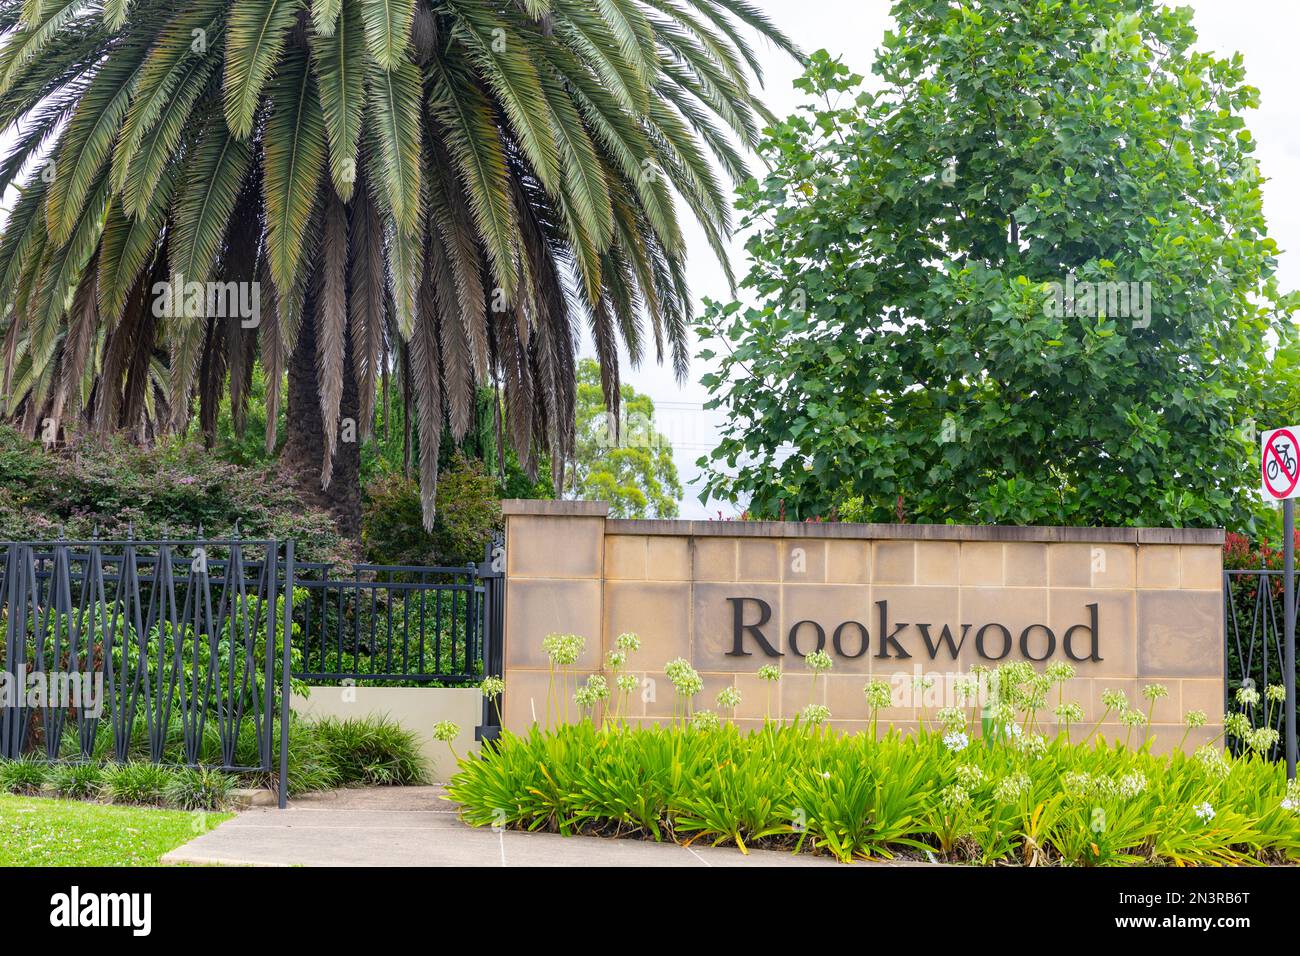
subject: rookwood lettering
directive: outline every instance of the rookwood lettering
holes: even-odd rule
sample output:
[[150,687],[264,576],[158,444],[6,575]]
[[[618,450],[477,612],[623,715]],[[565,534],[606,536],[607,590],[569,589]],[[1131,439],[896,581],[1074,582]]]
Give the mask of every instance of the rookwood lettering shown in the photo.
[[[958,634],[947,623],[936,633],[931,623],[891,622],[887,600],[876,601],[878,645],[873,656],[882,659],[910,659],[913,655],[909,646],[935,660],[944,650],[954,662],[969,639],[978,657],[992,661],[1004,660],[1017,648],[1024,659],[1043,662],[1060,652],[1075,662],[1100,661],[1098,604],[1085,604],[1087,621],[1075,624],[1059,636],[1046,624],[1031,624],[1016,635],[1008,626],[996,622],[960,624]],[[753,651],[746,649],[747,640],[767,657],[784,657],[769,638],[772,609],[766,601],[751,597],[726,598],[732,607],[733,645],[727,656],[752,656]],[[851,660],[867,655],[873,641],[867,625],[852,620],[840,623],[830,632],[830,644],[837,655]],[[791,625],[786,642],[791,654],[802,656],[827,647],[827,629],[815,620],[802,620]],[[911,637],[910,628],[920,635],[923,650]]]

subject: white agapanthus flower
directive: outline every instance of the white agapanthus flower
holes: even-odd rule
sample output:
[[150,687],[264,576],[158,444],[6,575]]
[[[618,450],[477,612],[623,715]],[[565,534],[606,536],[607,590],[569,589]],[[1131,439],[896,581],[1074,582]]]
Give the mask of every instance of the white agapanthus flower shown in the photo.
[[1220,749],[1212,744],[1207,744],[1197,749],[1194,755],[1196,760],[1208,774],[1221,779],[1227,776],[1231,770],[1230,765]]
[[1280,738],[1279,730],[1271,727],[1263,727],[1252,730],[1246,738],[1247,745],[1252,749],[1261,753],[1267,751],[1276,746]]
[[1042,734],[1029,734],[1020,737],[1015,741],[1017,748],[1026,754],[1036,758],[1040,757],[1046,752],[1047,746],[1047,740]]
[[800,712],[800,718],[803,723],[815,726],[823,724],[830,719],[831,715],[829,708],[824,705],[814,703],[807,706]]
[[698,731],[718,729],[721,723],[719,715],[712,711],[706,710],[701,710],[693,714],[690,721],[691,728]]
[[553,633],[547,635],[543,640],[543,648],[553,665],[564,666],[570,666],[576,663],[585,645],[585,639],[578,634],[559,634]]
[[1280,805],[1282,809],[1292,812],[1300,812],[1300,781],[1293,780],[1288,783],[1285,795]]
[[959,785],[970,790],[977,789],[985,780],[984,771],[978,765],[966,764],[956,767],[956,777]]
[[1126,727],[1132,727],[1145,726],[1147,722],[1147,715],[1142,711],[1135,709],[1130,709],[1119,715],[1119,722]]
[[620,674],[616,679],[616,685],[621,692],[630,693],[638,688],[639,681],[638,677],[634,674]]
[[1031,786],[1031,781],[1028,775],[1022,772],[1017,772],[1001,779],[997,782],[994,792],[995,798],[1001,803],[1013,803],[1022,798],[1029,790]]
[[739,690],[733,686],[728,686],[721,689],[716,696],[716,703],[720,708],[734,710],[741,702],[741,694]]
[[867,684],[864,688],[864,693],[869,707],[873,710],[890,707],[892,700],[892,693],[890,685],[886,682],[881,680],[875,680]]
[[693,697],[702,690],[703,682],[697,671],[684,658],[677,658],[665,665],[665,672],[676,691],[684,697]]
[[941,791],[940,797],[942,808],[951,811],[960,809],[971,805],[971,795],[967,790],[959,785],[952,785]]
[[781,677],[781,670],[779,666],[767,664],[759,667],[757,675],[760,680],[775,682],[779,681]]
[[1083,720],[1085,715],[1081,706],[1075,702],[1064,702],[1057,705],[1054,712],[1058,720],[1064,723],[1077,723]]
[[959,732],[965,730],[967,722],[966,713],[959,707],[947,707],[939,710],[936,715],[937,721],[942,724],[948,732]]
[[1148,782],[1146,776],[1139,772],[1133,772],[1120,778],[1118,785],[1118,794],[1125,798],[1133,798],[1146,790]]
[[586,688],[590,695],[592,700],[597,702],[609,699],[610,693],[607,680],[603,675],[597,674],[593,674],[587,678]]
[[1128,710],[1128,702],[1126,694],[1122,690],[1104,689],[1101,698],[1103,706],[1109,710],[1116,710],[1123,712]]
[[965,749],[969,746],[969,738],[967,734],[963,732],[950,732],[943,737],[943,742],[951,752],[959,752]]
[[833,665],[833,659],[823,650],[817,650],[805,656],[805,665],[815,673],[819,673],[831,669]]
[[1158,683],[1153,683],[1143,687],[1142,691],[1142,695],[1150,701],[1153,702],[1168,696],[1168,690],[1166,686]]
[[1085,797],[1097,790],[1097,784],[1093,776],[1089,772],[1068,772],[1062,776],[1061,781],[1062,788],[1069,796],[1080,798]]

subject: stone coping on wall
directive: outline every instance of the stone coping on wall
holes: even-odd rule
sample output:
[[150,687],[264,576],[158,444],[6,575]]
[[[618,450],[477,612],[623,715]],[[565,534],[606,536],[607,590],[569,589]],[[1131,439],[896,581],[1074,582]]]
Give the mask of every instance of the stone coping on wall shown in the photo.
[[606,518],[605,533],[609,535],[647,535],[705,537],[771,537],[821,539],[838,538],[896,540],[1146,544],[1159,545],[1223,545],[1225,538],[1224,529],[1120,527],[1116,528],[894,524],[862,524],[838,522],[651,520],[608,519],[609,505],[605,502],[507,499],[502,501],[502,515],[590,517]]
[[536,515],[594,517],[608,517],[609,505],[604,502],[568,500],[532,499],[504,499],[501,503],[502,515]]

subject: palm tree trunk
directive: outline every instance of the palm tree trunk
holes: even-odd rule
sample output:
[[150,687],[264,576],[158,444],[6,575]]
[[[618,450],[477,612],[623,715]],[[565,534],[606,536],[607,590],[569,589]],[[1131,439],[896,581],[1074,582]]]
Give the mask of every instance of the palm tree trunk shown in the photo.
[[313,309],[305,309],[300,334],[288,368],[288,401],[286,413],[287,436],[280,460],[281,474],[307,503],[329,511],[335,516],[340,532],[355,539],[360,537],[361,517],[358,390],[353,370],[351,335],[345,335],[345,354],[343,364],[343,389],[340,407],[340,429],[329,487],[322,489],[322,469],[325,443],[316,370],[316,333]]

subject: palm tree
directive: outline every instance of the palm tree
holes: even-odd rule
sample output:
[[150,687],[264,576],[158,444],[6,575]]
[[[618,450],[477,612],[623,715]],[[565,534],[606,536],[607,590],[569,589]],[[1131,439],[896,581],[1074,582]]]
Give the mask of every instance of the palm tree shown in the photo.
[[[223,395],[241,428],[252,366],[260,361],[270,383],[288,377],[284,474],[355,533],[359,519],[358,445],[370,435],[378,378],[396,374],[414,403],[425,522],[431,525],[439,448],[445,427],[457,441],[471,425],[477,386],[497,389],[510,444],[529,468],[546,454],[557,470],[574,449],[575,342],[586,324],[598,350],[605,401],[617,412],[619,343],[639,363],[652,337],[655,356],[685,375],[688,295],[677,201],[685,202],[723,263],[731,211],[713,163],[737,180],[747,176],[740,148],[754,143],[765,111],[749,90],[760,66],[744,34],[750,30],[797,56],[793,43],[745,0],[0,0],[0,125],[19,131],[0,168],[0,189],[20,192],[0,238],[0,300],[12,306],[0,324],[5,410],[33,432],[66,423],[154,435],[187,429],[196,407],[200,429],[211,439]],[[257,304],[258,324],[215,308],[224,289]],[[274,449],[279,389],[271,388],[266,445]]]

